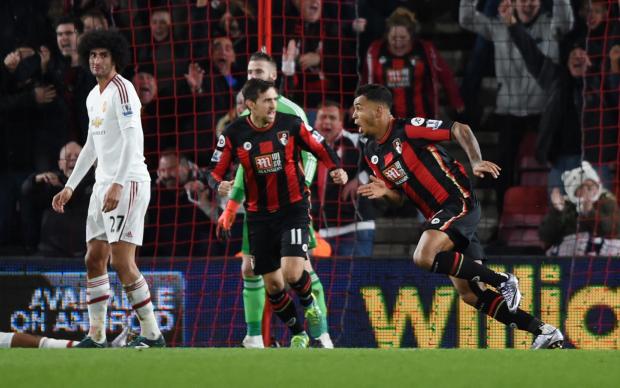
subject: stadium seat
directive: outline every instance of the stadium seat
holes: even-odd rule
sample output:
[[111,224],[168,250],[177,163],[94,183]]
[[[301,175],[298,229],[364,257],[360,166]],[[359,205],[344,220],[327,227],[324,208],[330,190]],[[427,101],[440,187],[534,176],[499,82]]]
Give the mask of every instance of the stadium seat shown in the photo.
[[546,187],[542,186],[517,186],[509,188],[504,199],[503,211],[500,222],[499,229],[499,238],[509,246],[518,247],[543,247],[538,235],[538,228],[547,210],[547,194]]
[[534,156],[534,152],[536,145],[536,139],[537,135],[532,132],[528,132],[525,136],[520,145],[518,155],[518,162],[519,184],[523,186],[539,186],[546,185],[549,168],[545,165],[538,162]]

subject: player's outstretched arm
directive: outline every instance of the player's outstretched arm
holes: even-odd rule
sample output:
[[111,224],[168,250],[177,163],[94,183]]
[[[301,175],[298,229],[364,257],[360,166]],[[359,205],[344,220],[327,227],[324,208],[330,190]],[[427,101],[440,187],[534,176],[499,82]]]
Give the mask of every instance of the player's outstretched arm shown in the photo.
[[493,178],[497,178],[499,176],[501,168],[493,162],[482,160],[482,157],[479,144],[470,127],[464,123],[454,122],[452,129],[452,135],[455,139],[465,151],[470,161],[474,175],[481,178],[484,178],[485,174],[490,174]]

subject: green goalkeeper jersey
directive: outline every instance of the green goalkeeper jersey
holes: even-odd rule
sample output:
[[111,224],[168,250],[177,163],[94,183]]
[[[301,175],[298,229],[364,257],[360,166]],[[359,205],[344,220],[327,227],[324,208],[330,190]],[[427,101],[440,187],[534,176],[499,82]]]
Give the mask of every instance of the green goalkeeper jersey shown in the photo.
[[[279,112],[294,115],[302,119],[305,124],[309,126],[307,117],[304,111],[297,104],[283,96],[278,96],[276,112]],[[245,198],[244,171],[243,166],[239,165],[238,169],[237,169],[234,182],[230,196],[231,199],[240,204]],[[317,158],[309,152],[303,150],[301,153],[306,184],[309,188],[316,172],[317,164]],[[240,116],[244,116],[249,114],[249,110],[246,109]]]

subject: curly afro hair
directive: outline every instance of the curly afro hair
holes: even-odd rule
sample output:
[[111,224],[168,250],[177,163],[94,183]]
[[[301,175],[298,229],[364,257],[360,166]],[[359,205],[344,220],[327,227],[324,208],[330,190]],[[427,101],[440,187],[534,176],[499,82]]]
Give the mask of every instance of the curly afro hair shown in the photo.
[[87,33],[81,37],[78,47],[79,60],[81,65],[89,69],[89,58],[91,50],[96,49],[107,49],[110,53],[117,72],[120,74],[129,63],[130,59],[130,55],[129,46],[126,40],[120,33],[111,31],[98,30]]

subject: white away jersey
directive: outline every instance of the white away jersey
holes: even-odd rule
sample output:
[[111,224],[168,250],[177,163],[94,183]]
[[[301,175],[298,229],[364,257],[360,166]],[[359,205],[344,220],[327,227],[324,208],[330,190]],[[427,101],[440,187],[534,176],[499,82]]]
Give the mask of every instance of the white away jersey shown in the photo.
[[92,139],[97,158],[96,181],[101,182],[112,183],[117,175],[119,166],[121,162],[121,154],[123,147],[123,134],[127,136],[134,136],[134,140],[137,147],[133,149],[132,154],[128,159],[125,182],[117,182],[123,184],[129,181],[141,182],[151,180],[144,159],[144,136],[140,117],[141,103],[133,85],[129,81],[117,74],[108,84],[100,94],[99,85],[97,85],[91,90],[86,101],[89,119],[89,135]]

